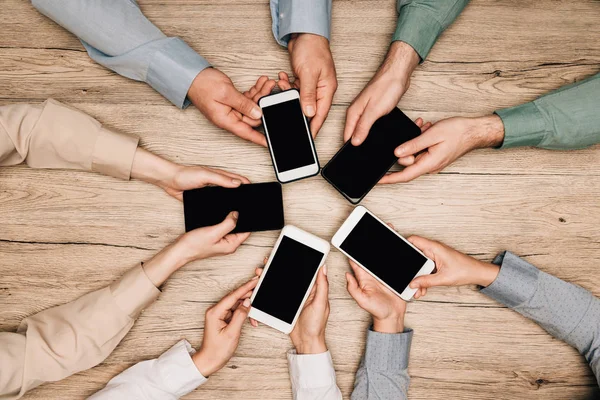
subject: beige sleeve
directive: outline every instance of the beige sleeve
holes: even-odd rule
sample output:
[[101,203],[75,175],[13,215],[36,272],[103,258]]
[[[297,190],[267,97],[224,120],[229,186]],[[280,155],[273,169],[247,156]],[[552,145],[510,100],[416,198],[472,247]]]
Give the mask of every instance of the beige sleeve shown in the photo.
[[17,104],[0,107],[0,166],[15,165],[24,161],[33,168],[46,168],[79,169],[97,172],[123,179],[129,179],[135,153],[140,139],[111,131],[102,127],[97,120],[78,110],[69,107],[55,100],[50,99],[40,105]]
[[102,362],[114,349],[130,329],[140,312],[155,301],[160,292],[147,277],[141,265],[137,265],[108,287],[87,294],[72,302],[45,310],[23,320],[16,333],[0,333],[0,399],[18,399],[26,392],[45,382],[61,380],[73,374],[90,368]]

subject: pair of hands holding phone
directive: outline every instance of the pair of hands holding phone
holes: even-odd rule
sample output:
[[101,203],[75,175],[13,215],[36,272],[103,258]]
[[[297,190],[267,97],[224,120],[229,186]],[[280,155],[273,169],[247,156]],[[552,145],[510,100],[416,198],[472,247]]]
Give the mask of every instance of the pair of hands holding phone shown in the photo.
[[[228,76],[214,68],[207,68],[196,76],[188,92],[188,98],[213,124],[227,130],[244,139],[266,147],[267,143],[264,135],[254,129],[261,124],[261,111],[257,103],[259,98],[270,93],[276,83],[264,76],[259,78],[255,86],[258,90],[255,94],[250,91],[242,93],[237,90]],[[327,37],[308,33],[292,34],[288,44],[291,66],[296,79],[292,85],[300,90],[300,101],[305,115],[311,118],[311,131],[316,136],[328,114],[337,86],[336,72]]]

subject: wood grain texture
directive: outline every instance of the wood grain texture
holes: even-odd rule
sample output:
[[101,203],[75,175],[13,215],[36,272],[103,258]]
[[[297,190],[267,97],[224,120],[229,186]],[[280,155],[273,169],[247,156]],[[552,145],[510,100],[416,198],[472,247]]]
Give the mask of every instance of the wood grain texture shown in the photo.
[[[402,185],[377,187],[363,203],[405,235],[418,234],[440,240],[485,261],[507,248],[548,272],[580,285],[600,296],[600,275],[600,147],[568,152],[528,149],[474,151],[440,173]],[[21,166],[0,169],[0,330],[14,330],[25,316],[74,299],[109,283],[136,263],[148,259],[183,231],[182,205],[152,186],[73,171],[40,171]],[[428,58],[415,72],[409,90],[399,104],[410,116],[435,120],[454,115],[476,116],[531,100],[542,94],[600,71],[600,3],[596,1],[561,1],[473,0],[456,22],[441,37]],[[0,11],[0,105],[21,101],[40,102],[51,96],[86,111],[111,128],[139,136],[144,147],[178,162],[219,167],[240,173],[257,182],[275,179],[268,151],[249,144],[211,125],[196,109],[179,110],[146,85],[119,76],[91,61],[77,39],[40,14],[25,0],[3,0]],[[600,397],[596,382],[583,358],[567,345],[549,336],[532,322],[480,294],[475,287],[433,289],[425,300],[410,303],[406,323],[415,330],[410,366],[412,399],[584,399]],[[250,275],[277,239],[277,232],[255,234],[232,256],[191,263],[168,280],[158,301],[144,312],[128,335],[107,360],[95,368],[30,392],[25,399],[82,399],[100,389],[113,376],[136,362],[158,356],[182,337],[198,347],[202,336],[204,310]],[[239,89],[247,89],[262,73],[274,77],[279,70],[289,70],[288,54],[273,41],[267,0],[139,0],[145,15],[168,34],[179,36],[231,77]],[[327,161],[341,145],[345,110],[373,74],[385,53],[396,22],[395,1],[339,0],[334,1],[332,47],[340,85],[332,109],[316,144],[322,162]],[[291,346],[288,338],[263,325],[257,329],[245,328],[237,355],[203,387],[188,395],[188,399],[287,399],[291,397],[285,353]],[[343,397],[349,397],[370,319],[346,293],[344,275],[349,268],[343,256],[334,250],[328,259],[332,309],[327,335]],[[319,177],[284,186],[287,222],[329,239],[352,208]]]

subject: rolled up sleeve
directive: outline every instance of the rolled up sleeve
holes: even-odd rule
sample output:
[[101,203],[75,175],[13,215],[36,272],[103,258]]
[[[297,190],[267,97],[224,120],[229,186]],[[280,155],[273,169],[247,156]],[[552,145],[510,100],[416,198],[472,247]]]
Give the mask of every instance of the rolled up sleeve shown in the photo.
[[332,0],[271,0],[270,4],[272,19],[272,28],[275,39],[281,46],[287,46],[290,38],[290,35],[294,33],[310,33],[322,36],[330,40],[331,28],[331,20]]

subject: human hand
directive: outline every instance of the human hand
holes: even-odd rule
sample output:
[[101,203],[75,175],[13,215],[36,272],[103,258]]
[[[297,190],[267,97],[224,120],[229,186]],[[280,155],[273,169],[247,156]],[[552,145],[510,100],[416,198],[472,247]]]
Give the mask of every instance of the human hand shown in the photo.
[[391,173],[384,176],[379,183],[392,183],[407,182],[427,173],[437,173],[463,155],[476,148],[493,147],[501,145],[504,137],[504,129],[502,121],[497,115],[474,118],[455,117],[442,120],[434,124],[419,136],[399,146],[395,151],[395,155],[400,158],[401,164],[406,166],[402,171]]
[[166,181],[159,185],[171,196],[181,201],[183,200],[183,191],[192,189],[201,188],[207,186],[219,186],[229,188],[234,188],[238,187],[242,184],[249,184],[250,182],[246,177],[218,169],[196,166],[188,166],[176,165],[175,171]]
[[401,41],[395,41],[391,45],[386,58],[372,79],[355,99],[347,110],[344,134],[344,143],[351,139],[354,146],[360,145],[366,138],[372,125],[376,120],[392,111],[409,87],[411,74],[418,64],[420,60],[419,56],[411,46]]
[[264,135],[252,128],[260,125],[262,112],[256,103],[238,91],[228,76],[214,68],[206,68],[196,76],[188,92],[188,97],[195,106],[214,124],[219,127],[227,130],[244,139],[266,147],[267,143]]
[[184,263],[216,256],[230,254],[236,251],[239,246],[249,237],[250,233],[241,233],[231,234],[230,232],[235,228],[239,215],[237,211],[233,211],[227,215],[224,221],[217,225],[195,229],[186,233],[179,238],[175,245],[179,250],[180,256],[185,260]]
[[268,76],[261,76],[257,81],[255,85],[250,88],[250,89],[243,93],[243,95],[254,102],[258,104],[258,100],[262,97],[270,94],[273,89],[278,83],[274,80],[268,79]]
[[346,272],[347,288],[348,292],[354,299],[360,307],[371,314],[373,318],[373,330],[377,332],[388,333],[399,333],[404,331],[404,317],[406,309],[406,302],[382,284],[367,272],[352,261],[350,260],[350,265],[354,273],[354,277],[350,272]]
[[258,281],[256,277],[251,280],[226,296],[220,301],[206,311],[205,318],[204,336],[201,347],[192,357],[197,368],[204,377],[208,377],[223,367],[235,353],[239,343],[242,328],[250,309],[250,297]]
[[323,266],[318,273],[316,283],[315,283],[294,328],[290,334],[290,337],[296,349],[297,354],[317,354],[326,352],[327,348],[325,340],[325,331],[330,311],[328,295],[329,286],[326,266]]
[[[300,100],[303,111],[306,116],[311,118],[310,127],[312,135],[316,137],[324,122],[330,109],[337,86],[336,70],[327,38],[322,36],[308,33],[293,34],[288,44],[288,48],[292,70],[295,77],[294,85],[300,92]],[[289,87],[289,80],[286,73],[283,77],[280,72],[280,80],[287,81]],[[283,91],[291,87],[284,88],[280,86]]]
[[414,297],[417,299],[427,294],[427,288],[438,286],[458,286],[474,284],[486,287],[490,285],[496,278],[499,272],[499,267],[493,264],[480,261],[475,259],[436,241],[432,241],[418,236],[412,236],[406,239],[424,253],[429,258],[433,260],[436,266],[436,271],[430,275],[426,275],[415,278],[410,284],[411,288],[418,289]]

